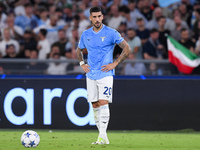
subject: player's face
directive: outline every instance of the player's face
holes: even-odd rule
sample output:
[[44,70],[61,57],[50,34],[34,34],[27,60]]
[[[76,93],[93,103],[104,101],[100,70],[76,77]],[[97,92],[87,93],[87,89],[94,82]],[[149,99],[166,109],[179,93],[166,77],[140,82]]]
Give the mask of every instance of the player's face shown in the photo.
[[90,16],[90,19],[92,23],[95,28],[100,28],[102,24],[103,16],[104,15],[100,12],[92,12]]

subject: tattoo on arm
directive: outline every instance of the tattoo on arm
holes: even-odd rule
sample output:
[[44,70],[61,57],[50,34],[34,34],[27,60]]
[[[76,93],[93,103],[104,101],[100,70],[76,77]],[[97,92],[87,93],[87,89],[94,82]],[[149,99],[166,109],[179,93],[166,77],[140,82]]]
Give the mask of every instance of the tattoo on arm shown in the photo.
[[78,47],[77,46],[76,55],[77,53],[77,58],[79,62],[83,61],[83,55],[82,50]]
[[125,41],[122,41],[119,45],[120,48],[122,48],[122,52],[116,61],[119,63],[117,64],[119,64],[125,60],[128,56],[131,51],[131,49],[128,43],[124,40]]

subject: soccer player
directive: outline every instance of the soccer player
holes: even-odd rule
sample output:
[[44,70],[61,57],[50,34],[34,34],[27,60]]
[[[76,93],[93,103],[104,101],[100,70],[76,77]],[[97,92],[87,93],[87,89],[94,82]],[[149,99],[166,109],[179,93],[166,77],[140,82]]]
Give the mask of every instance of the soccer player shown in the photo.
[[[99,135],[97,141],[91,144],[109,144],[109,140],[108,140],[106,132],[110,116],[109,105],[107,104],[112,102],[112,92],[113,82],[114,68],[119,64],[126,59],[129,54],[131,50],[129,45],[127,43],[116,30],[106,26],[106,25],[102,24],[103,17],[102,10],[99,6],[94,6],[96,7],[91,7],[90,12],[90,19],[93,26],[87,30],[82,33],[77,49],[77,57],[82,68],[86,73],[86,77],[88,97],[88,102],[91,102],[93,107],[95,123],[99,131]],[[122,52],[116,61],[113,62],[113,50],[116,43],[122,48]],[[85,47],[88,52],[88,64],[85,64],[82,51]]]

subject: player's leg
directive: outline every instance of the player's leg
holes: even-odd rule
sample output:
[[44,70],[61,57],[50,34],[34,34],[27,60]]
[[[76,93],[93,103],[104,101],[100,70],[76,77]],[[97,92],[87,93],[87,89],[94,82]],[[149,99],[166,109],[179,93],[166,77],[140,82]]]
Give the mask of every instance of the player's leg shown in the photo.
[[107,133],[106,133],[110,117],[109,103],[113,102],[112,101],[112,94],[113,80],[113,76],[110,76],[106,77],[97,81],[97,83],[99,91],[99,102],[96,104],[100,106],[100,110],[99,127],[99,136],[98,141],[101,140],[103,141],[99,144],[109,144],[109,141],[107,137]]
[[101,141],[100,144],[109,144],[109,141],[107,135],[107,129],[110,117],[110,112],[109,107],[108,100],[99,100],[100,106],[100,112],[99,127],[99,138],[100,138],[99,140]]
[[99,123],[100,109],[100,105],[98,101],[99,97],[98,99],[98,94],[97,90],[98,91],[97,87],[96,80],[92,80],[88,78],[86,79],[87,87],[87,92],[88,102],[91,102],[93,106],[94,118],[98,131],[99,129]]
[[96,117],[95,113],[95,109],[99,109],[98,112],[98,121],[97,121],[98,123],[99,135],[97,139],[97,142],[93,142],[92,144],[109,144],[109,141],[107,137],[107,133],[106,132],[109,120],[110,114],[108,106],[108,100],[100,100],[97,102],[92,102],[92,104],[94,112],[94,117]]

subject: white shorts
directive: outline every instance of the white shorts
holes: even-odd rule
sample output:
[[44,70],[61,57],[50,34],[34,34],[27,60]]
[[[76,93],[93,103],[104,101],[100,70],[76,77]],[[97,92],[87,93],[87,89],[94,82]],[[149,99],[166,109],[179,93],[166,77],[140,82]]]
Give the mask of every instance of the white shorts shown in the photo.
[[96,102],[100,100],[107,100],[110,104],[112,101],[112,96],[113,80],[113,76],[108,76],[101,79],[97,80],[92,80],[88,78],[86,79],[87,83],[87,92],[88,102]]

